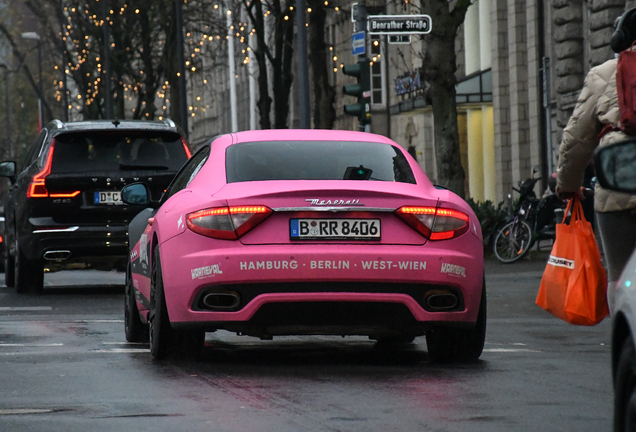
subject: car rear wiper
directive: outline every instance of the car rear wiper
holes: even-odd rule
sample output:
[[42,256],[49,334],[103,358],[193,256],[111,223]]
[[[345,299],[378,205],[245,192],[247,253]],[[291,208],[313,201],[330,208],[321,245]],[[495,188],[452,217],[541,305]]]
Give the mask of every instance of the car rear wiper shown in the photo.
[[167,170],[170,168],[167,166],[163,165],[141,164],[128,164],[120,163],[119,165],[120,169],[125,170]]

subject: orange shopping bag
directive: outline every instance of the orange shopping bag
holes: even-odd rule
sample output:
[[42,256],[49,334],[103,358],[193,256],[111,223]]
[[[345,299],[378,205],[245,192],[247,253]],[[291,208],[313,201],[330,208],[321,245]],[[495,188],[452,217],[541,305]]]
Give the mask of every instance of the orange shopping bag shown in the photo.
[[594,325],[600,323],[609,313],[607,302],[607,280],[605,270],[602,265],[598,246],[590,223],[585,220],[579,198],[574,198],[569,201],[565,216],[572,209],[572,214],[569,225],[565,223],[565,217],[562,223],[556,225],[556,238],[545,270],[542,278],[538,295],[536,301],[537,305],[570,324],[583,325]]

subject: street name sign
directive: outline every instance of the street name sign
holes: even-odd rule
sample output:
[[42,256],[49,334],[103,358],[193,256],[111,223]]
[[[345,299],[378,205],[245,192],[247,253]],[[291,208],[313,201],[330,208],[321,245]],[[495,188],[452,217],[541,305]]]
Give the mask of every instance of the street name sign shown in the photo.
[[371,34],[426,34],[430,33],[432,25],[431,17],[428,15],[372,15],[367,17],[367,31]]
[[411,35],[409,34],[389,34],[388,37],[388,42],[391,44],[407,44],[411,43]]
[[357,55],[364,55],[366,51],[366,47],[365,32],[361,30],[360,32],[354,33],[351,38],[352,50],[352,55],[356,56]]

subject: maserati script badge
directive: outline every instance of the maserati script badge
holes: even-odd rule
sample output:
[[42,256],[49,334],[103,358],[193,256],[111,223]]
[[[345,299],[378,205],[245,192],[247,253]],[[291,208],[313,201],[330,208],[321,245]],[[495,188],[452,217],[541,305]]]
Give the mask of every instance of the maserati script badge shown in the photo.
[[343,200],[341,199],[330,200],[312,199],[306,199],[305,201],[310,203],[313,206],[364,206],[364,204],[360,203],[358,199]]

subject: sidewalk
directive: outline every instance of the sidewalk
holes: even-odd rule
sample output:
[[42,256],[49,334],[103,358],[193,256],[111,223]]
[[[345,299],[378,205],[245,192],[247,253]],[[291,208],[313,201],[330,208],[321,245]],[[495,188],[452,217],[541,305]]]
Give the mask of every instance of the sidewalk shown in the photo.
[[484,264],[486,276],[503,274],[526,273],[530,272],[540,274],[542,274],[545,268],[550,253],[550,249],[544,249],[540,251],[537,251],[533,248],[526,257],[516,262],[508,264],[504,264],[497,260],[492,254],[485,257]]

